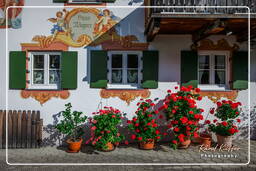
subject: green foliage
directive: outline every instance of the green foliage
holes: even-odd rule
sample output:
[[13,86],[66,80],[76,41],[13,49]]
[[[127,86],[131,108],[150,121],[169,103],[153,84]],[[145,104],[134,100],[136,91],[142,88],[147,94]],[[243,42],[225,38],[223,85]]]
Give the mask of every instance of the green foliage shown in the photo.
[[86,121],[87,117],[88,116],[82,116],[83,113],[82,112],[74,111],[72,113],[71,109],[72,107],[71,103],[67,103],[69,104],[65,104],[66,109],[64,110],[66,111],[62,111],[61,114],[63,118],[63,120],[61,120],[59,124],[56,125],[56,128],[62,133],[67,135],[71,137],[74,141],[81,137],[83,133],[81,125]]
[[111,143],[115,145],[118,145],[120,141],[124,140],[124,136],[119,133],[118,126],[121,123],[122,115],[120,111],[111,107],[105,107],[105,110],[101,110],[93,117],[92,122],[91,120],[92,124],[91,130],[94,135],[94,137],[92,137],[92,145],[94,145],[96,149],[102,150],[103,149],[107,149],[106,143]]
[[223,100],[222,102],[217,102],[217,108],[216,110],[212,109],[211,112],[216,117],[220,120],[219,122],[216,118],[213,123],[209,123],[209,130],[219,135],[226,136],[230,136],[236,134],[238,131],[239,133],[237,126],[233,123],[235,123],[235,121],[239,123],[240,121],[240,119],[233,120],[239,116],[240,112],[238,108],[241,104],[240,102],[235,102]]
[[156,122],[155,116],[157,115],[158,111],[154,111],[152,107],[156,105],[149,99],[148,99],[144,101],[143,100],[139,103],[137,105],[139,106],[136,112],[137,117],[132,117],[134,118],[130,121],[128,121],[129,125],[128,126],[129,129],[135,132],[135,134],[133,134],[131,138],[134,139],[139,142],[143,141],[144,142],[150,141],[152,140],[159,141],[161,138],[162,137],[159,130],[158,129],[158,125]]

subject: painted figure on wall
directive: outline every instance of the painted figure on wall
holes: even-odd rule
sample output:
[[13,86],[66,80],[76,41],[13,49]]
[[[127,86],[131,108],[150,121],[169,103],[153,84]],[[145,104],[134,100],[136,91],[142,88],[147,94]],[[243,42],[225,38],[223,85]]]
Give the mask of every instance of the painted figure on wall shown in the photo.
[[68,33],[67,25],[66,24],[65,18],[68,13],[68,11],[64,9],[63,8],[63,13],[62,11],[58,11],[56,14],[56,18],[53,18],[47,19],[53,23],[55,23],[57,24],[54,24],[52,30],[51,28],[51,33],[53,34],[52,38],[52,42],[54,40],[59,32],[63,32]]
[[24,4],[24,0],[0,0],[0,28],[5,28],[6,26],[6,16],[7,14],[8,22],[8,26],[6,27],[10,27],[16,29],[21,28],[21,14],[22,8],[9,8],[7,12],[7,9],[8,7],[13,6],[23,6]]
[[98,16],[98,20],[95,25],[94,28],[94,36],[96,37],[101,34],[106,32],[107,31],[117,23],[114,19],[113,21],[113,15],[111,15],[111,13],[108,9],[104,9],[106,10],[103,10],[103,14],[101,14]]

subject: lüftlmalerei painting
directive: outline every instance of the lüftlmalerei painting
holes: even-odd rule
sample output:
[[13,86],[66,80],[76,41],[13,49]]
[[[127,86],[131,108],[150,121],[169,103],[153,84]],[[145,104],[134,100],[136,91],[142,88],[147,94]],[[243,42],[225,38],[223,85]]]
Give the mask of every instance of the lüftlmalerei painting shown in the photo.
[[[0,28],[7,28],[5,27],[11,28],[9,27],[16,29],[21,28],[21,14],[22,8],[10,8],[7,10],[8,7],[13,6],[23,6],[24,4],[24,0],[0,0]],[[8,22],[6,22],[6,21],[6,16],[7,14]]]

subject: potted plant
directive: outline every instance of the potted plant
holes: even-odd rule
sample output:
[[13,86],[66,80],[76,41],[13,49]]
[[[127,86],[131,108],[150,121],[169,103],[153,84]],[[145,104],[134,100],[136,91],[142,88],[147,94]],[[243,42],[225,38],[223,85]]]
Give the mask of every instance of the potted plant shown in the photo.
[[92,144],[96,149],[104,151],[110,151],[114,150],[115,146],[119,145],[119,142],[123,140],[124,136],[120,133],[117,126],[121,123],[121,119],[123,118],[121,113],[120,110],[112,108],[113,107],[103,107],[105,108],[96,113],[92,113],[95,114],[95,115],[91,121],[92,125],[91,126],[92,135],[93,135],[91,138]]
[[82,142],[82,138],[81,137],[83,133],[82,128],[82,124],[86,121],[87,117],[88,116],[82,116],[83,113],[82,112],[74,111],[72,113],[71,109],[72,107],[71,103],[67,103],[69,104],[65,104],[66,110],[61,112],[61,116],[63,117],[63,121],[62,119],[59,124],[56,125],[56,127],[61,133],[65,134],[69,137],[66,142],[68,143],[68,151],[66,152],[79,152],[81,147]]
[[149,150],[154,148],[155,144],[155,142],[160,140],[161,138],[160,132],[158,128],[158,123],[157,125],[155,117],[158,113],[158,111],[152,108],[156,105],[149,99],[145,100],[141,99],[141,101],[137,104],[138,108],[136,112],[135,111],[136,115],[132,120],[128,120],[127,123],[129,124],[128,127],[131,130],[135,133],[131,135],[131,139],[135,140],[140,143],[139,144],[139,148]]
[[[171,145],[173,149],[180,148],[188,148],[191,142],[191,137],[198,137],[198,127],[199,120],[203,119],[202,113],[203,109],[198,108],[196,104],[196,100],[200,100],[203,98],[199,95],[200,89],[196,87],[195,92],[197,93],[192,93],[193,91],[193,87],[191,86],[186,87],[182,86],[179,91],[175,92],[177,93],[172,93],[170,89],[169,91],[168,89],[166,98],[163,101],[163,106],[159,108],[159,110],[163,110],[165,112],[167,120],[170,121],[169,128],[173,130],[174,135],[174,139],[171,143]],[[175,87],[176,90],[179,87]]]
[[217,137],[217,142],[220,147],[221,145],[231,147],[232,145],[232,143],[233,135],[239,132],[237,127],[234,123],[238,123],[242,120],[238,119],[240,112],[238,108],[242,104],[239,102],[234,102],[230,100],[228,101],[224,100],[220,102],[217,102],[217,109],[211,109],[214,111],[212,112],[218,119],[213,120],[213,123],[209,123],[209,130],[215,133]]

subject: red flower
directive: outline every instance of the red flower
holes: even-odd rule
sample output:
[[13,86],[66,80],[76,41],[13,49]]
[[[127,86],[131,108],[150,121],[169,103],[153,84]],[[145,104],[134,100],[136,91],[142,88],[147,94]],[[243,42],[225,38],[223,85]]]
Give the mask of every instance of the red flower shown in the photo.
[[146,124],[149,126],[152,124],[150,122]]
[[199,114],[195,114],[194,117],[195,119],[199,119],[200,117],[200,115]]
[[192,129],[190,128],[192,127],[186,126],[186,130],[188,130],[188,131]]
[[112,131],[107,130],[106,133],[110,133]]
[[217,119],[214,119],[213,122],[216,123],[217,121]]
[[175,89],[178,89],[178,86],[175,86]]
[[155,104],[153,103],[151,103],[150,106],[155,106]]
[[206,124],[210,124],[211,123],[210,120],[206,120],[205,122]]
[[228,131],[229,133],[233,135],[236,131],[236,129],[232,128],[231,127]]
[[187,123],[188,120],[187,117],[184,117],[180,118],[180,119],[183,124]]
[[95,126],[91,127],[91,130],[96,130],[97,128],[98,127]]
[[231,108],[234,109],[235,109],[239,106],[238,105],[237,103],[233,103],[232,105],[231,103]]
[[172,141],[173,144],[177,144],[177,141],[175,140]]
[[162,119],[163,117],[163,115],[159,115],[159,119]]
[[213,107],[210,111],[210,114],[214,114],[214,109]]
[[227,126],[229,124],[225,121],[224,120],[221,124],[224,126]]
[[176,112],[176,110],[173,109],[172,112],[174,115]]
[[204,111],[204,109],[200,109],[200,112],[203,113]]
[[195,138],[200,136],[198,134],[197,132],[196,132],[194,132],[193,135]]
[[240,123],[242,121],[239,119],[237,119],[237,122]]
[[165,131],[163,134],[164,136],[168,135]]
[[133,118],[133,121],[136,122],[137,118]]
[[138,106],[141,104],[138,102],[137,105]]
[[156,139],[160,139],[162,137],[158,136],[157,135]]
[[201,91],[199,90],[201,89],[197,88],[194,90],[198,93]]
[[167,106],[169,105],[165,104],[163,105],[164,109],[167,109],[169,107]]
[[200,96],[196,99],[200,101],[202,100],[202,97]]
[[126,139],[124,143],[127,145],[129,144],[129,143]]
[[175,132],[179,132],[179,128],[177,127],[175,127],[174,130]]
[[142,137],[139,137],[137,138],[139,142],[140,141],[142,140]]
[[157,110],[154,111],[156,115],[157,114],[160,112]]
[[153,117],[153,115],[151,114],[149,114],[148,117]]
[[194,114],[194,112],[193,111],[189,111],[189,114]]
[[136,137],[137,136],[133,134],[132,136],[131,134],[131,139],[133,139],[133,141]]
[[117,116],[113,115],[112,114],[112,118],[115,118]]
[[127,124],[131,124],[131,121],[129,120],[127,120]]
[[157,127],[158,125],[157,124],[153,124],[152,127]]
[[156,130],[156,134],[160,134],[160,131],[158,130]]
[[138,133],[141,131],[138,129],[134,130]]
[[234,113],[238,115],[240,113],[238,112]]
[[139,125],[139,123],[135,123],[135,127],[138,127]]
[[167,93],[171,93],[171,90],[167,90]]
[[191,125],[193,124],[193,121],[187,121],[189,122],[186,124]]
[[219,107],[222,106],[221,102],[217,102],[217,106]]

